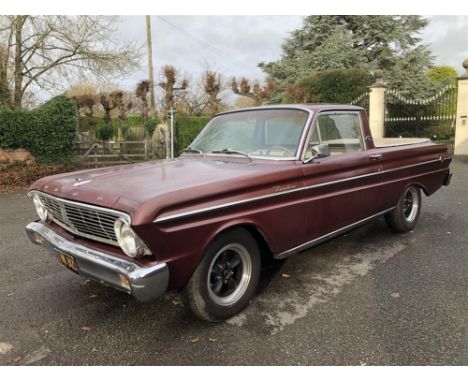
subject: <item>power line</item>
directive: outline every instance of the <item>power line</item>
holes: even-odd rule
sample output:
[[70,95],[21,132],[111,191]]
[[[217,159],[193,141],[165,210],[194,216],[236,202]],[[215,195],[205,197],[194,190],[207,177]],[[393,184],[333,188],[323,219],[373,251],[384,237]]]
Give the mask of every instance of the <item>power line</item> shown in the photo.
[[161,16],[156,16],[160,19],[180,32],[186,35],[194,40],[206,48],[210,49],[219,56],[224,59],[231,62],[231,64],[238,65],[247,65],[219,49],[213,46],[209,43],[197,37],[186,31],[180,27],[167,20]]

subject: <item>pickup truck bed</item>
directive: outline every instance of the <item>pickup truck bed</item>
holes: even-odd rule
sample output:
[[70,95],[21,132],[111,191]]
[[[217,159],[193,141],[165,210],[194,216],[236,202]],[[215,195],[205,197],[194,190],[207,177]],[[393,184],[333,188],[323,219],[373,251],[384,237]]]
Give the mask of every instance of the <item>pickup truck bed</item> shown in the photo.
[[398,146],[416,144],[427,143],[431,143],[430,139],[426,138],[374,138],[374,143],[375,147],[379,148],[384,147]]

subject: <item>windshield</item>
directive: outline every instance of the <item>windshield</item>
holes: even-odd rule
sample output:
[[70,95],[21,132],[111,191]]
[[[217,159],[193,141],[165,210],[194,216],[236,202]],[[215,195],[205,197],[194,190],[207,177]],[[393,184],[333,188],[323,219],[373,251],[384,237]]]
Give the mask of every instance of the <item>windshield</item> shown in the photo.
[[189,147],[190,150],[196,150],[206,153],[222,153],[239,155],[246,154],[257,157],[292,158],[296,156],[303,129],[309,115],[307,111],[296,109],[265,109],[261,110],[253,110],[229,113],[217,116],[210,121],[195,139]]

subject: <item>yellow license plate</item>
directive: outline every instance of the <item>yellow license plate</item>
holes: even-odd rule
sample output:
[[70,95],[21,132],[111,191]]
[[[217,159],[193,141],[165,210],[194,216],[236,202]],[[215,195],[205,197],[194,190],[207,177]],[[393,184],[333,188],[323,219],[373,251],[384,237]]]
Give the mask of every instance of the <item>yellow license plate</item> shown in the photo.
[[58,256],[61,263],[71,270],[76,273],[79,273],[79,269],[77,264],[74,258],[71,256],[61,252],[58,252]]

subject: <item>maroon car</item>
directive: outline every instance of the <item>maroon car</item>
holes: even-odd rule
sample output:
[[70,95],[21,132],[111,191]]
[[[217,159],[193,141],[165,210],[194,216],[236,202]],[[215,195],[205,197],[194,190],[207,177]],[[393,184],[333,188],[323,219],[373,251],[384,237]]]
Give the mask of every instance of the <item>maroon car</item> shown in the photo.
[[372,138],[364,110],[358,107],[338,105],[281,105],[237,110],[216,115],[179,158],[63,174],[44,178],[33,184],[28,194],[35,204],[40,220],[28,224],[26,231],[33,242],[44,246],[72,271],[129,293],[142,302],[153,300],[169,290],[181,290],[189,306],[198,317],[212,321],[223,320],[241,311],[253,296],[259,279],[262,260],[283,259],[382,215],[393,230],[401,232],[412,230],[416,225],[421,209],[421,191],[429,195],[450,182],[450,156],[446,145],[432,143],[426,139],[382,139],[378,141]]

